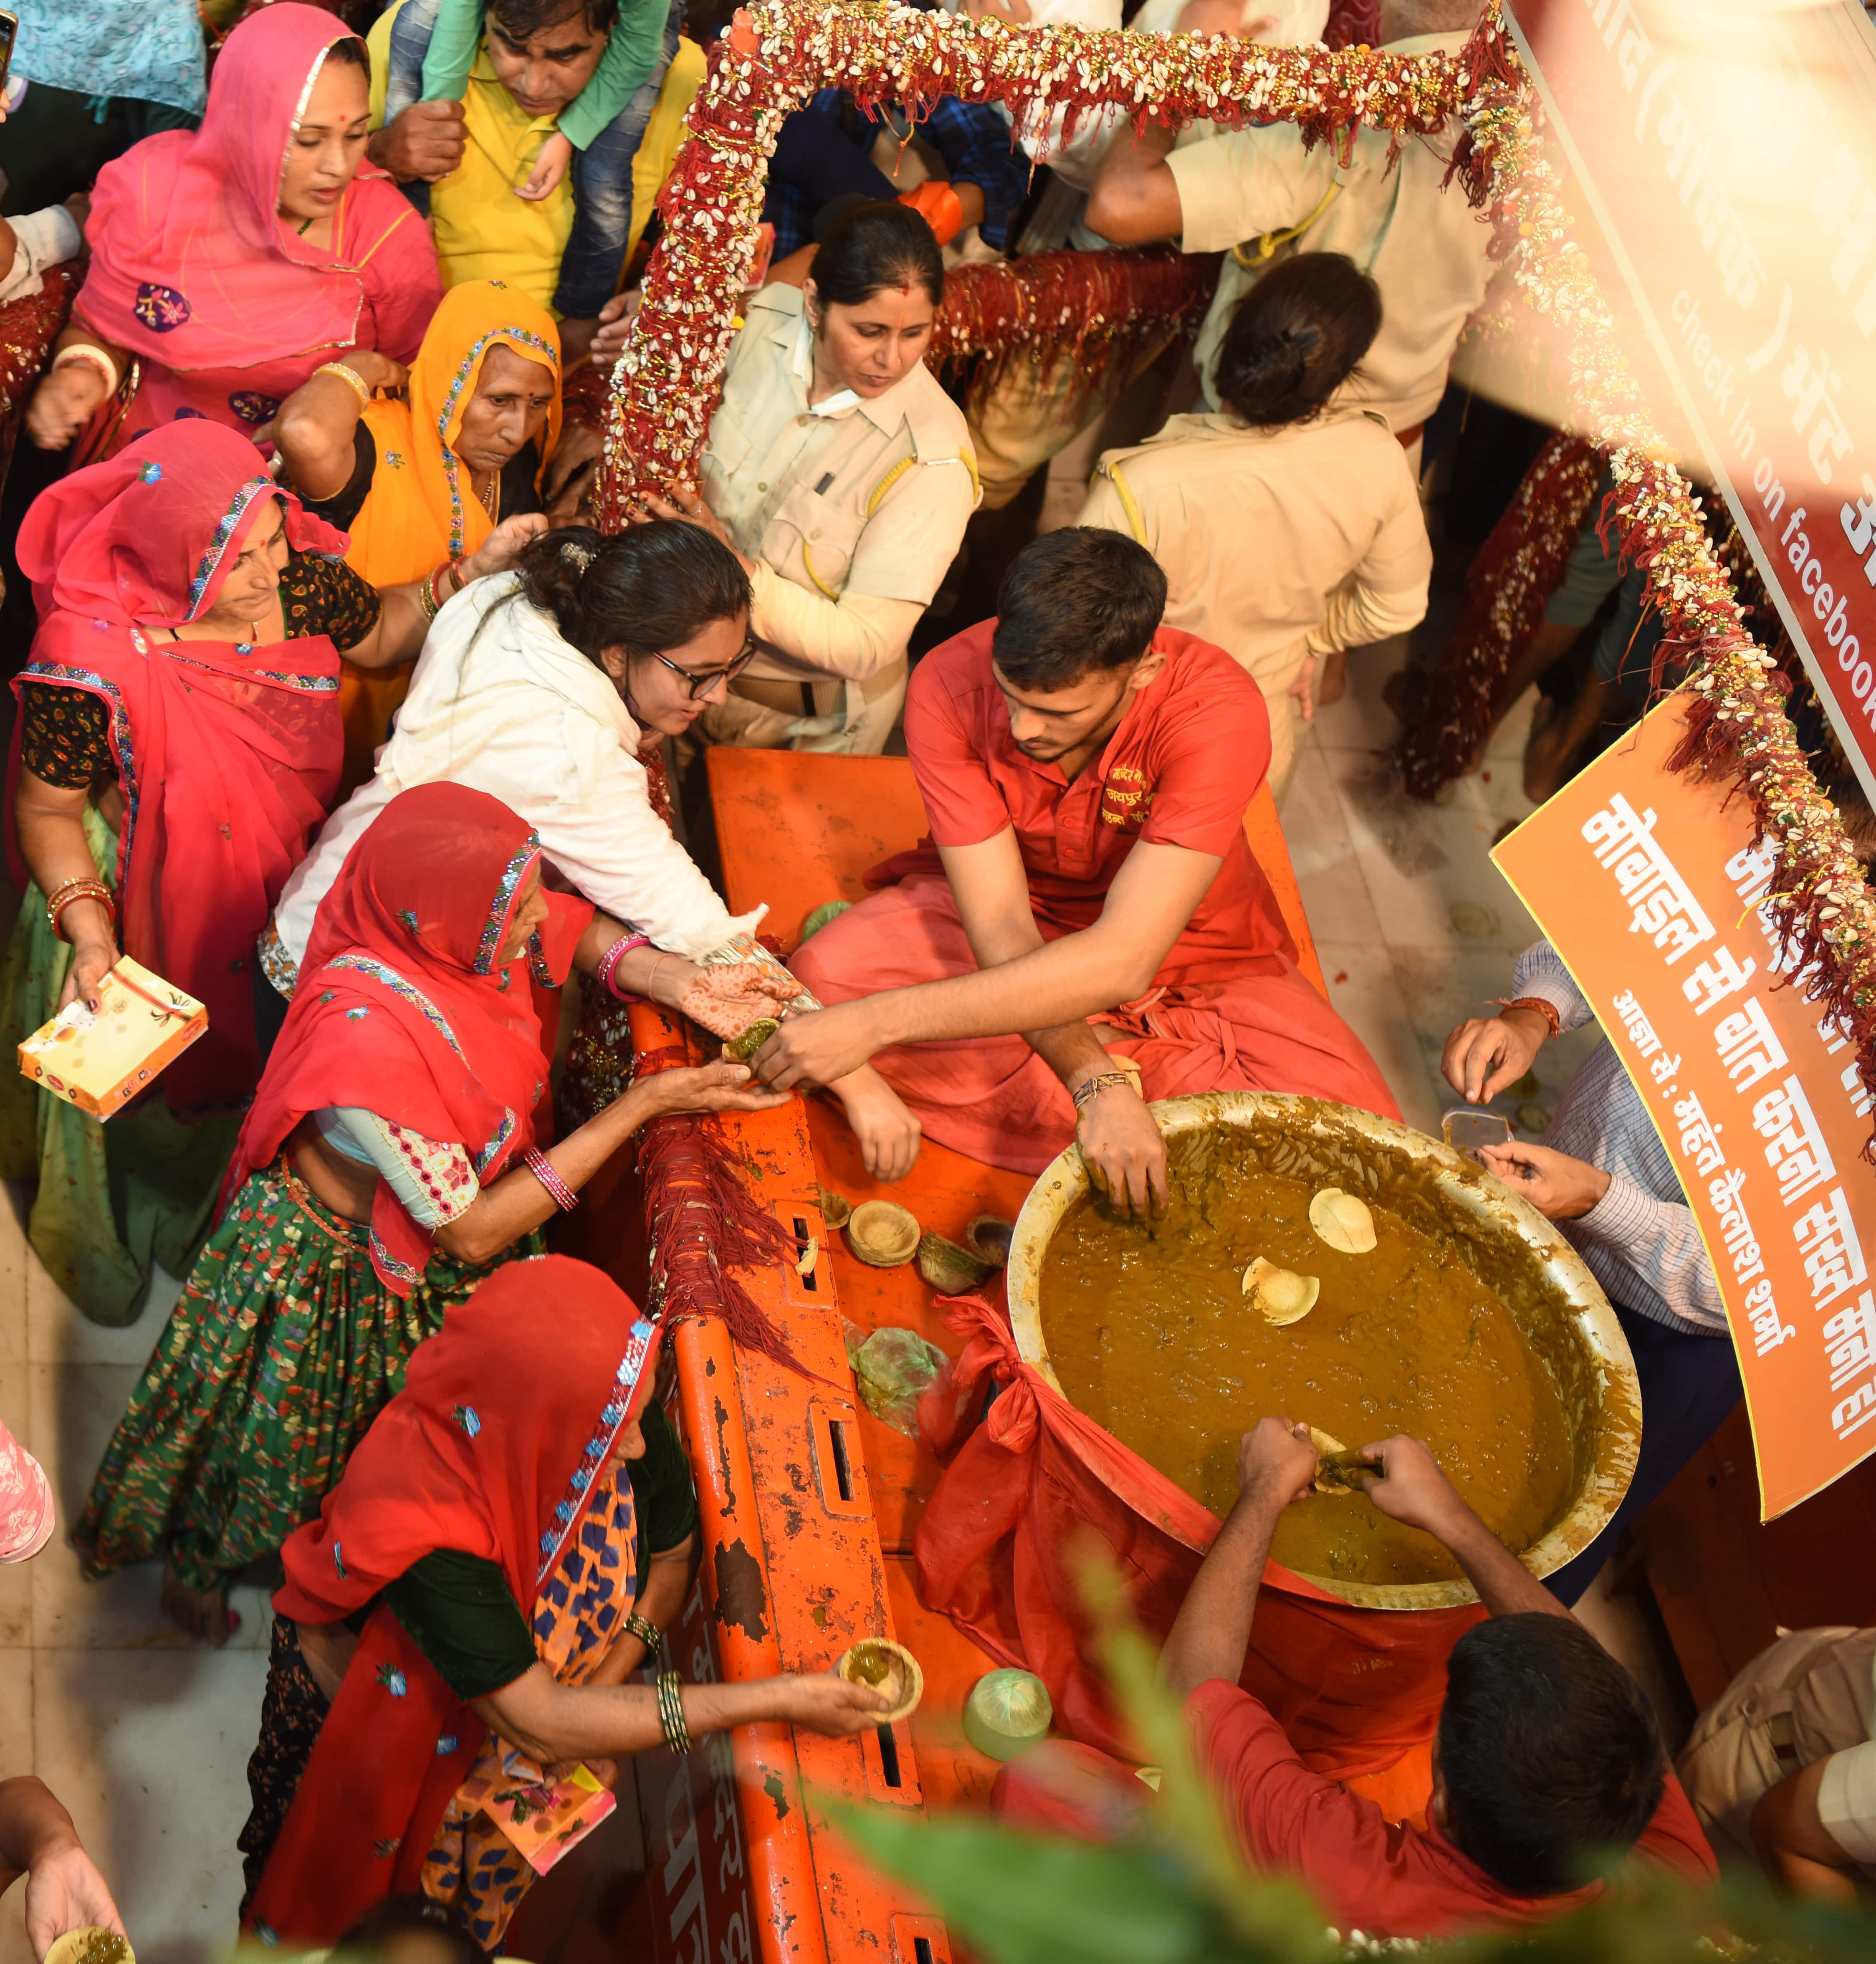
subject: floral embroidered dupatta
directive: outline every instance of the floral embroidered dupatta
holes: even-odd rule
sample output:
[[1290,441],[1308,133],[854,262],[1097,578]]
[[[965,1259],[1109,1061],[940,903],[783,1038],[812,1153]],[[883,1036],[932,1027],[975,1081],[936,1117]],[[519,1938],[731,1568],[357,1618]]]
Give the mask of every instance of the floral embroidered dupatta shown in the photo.
[[[125,952],[205,1003],[208,1032],[168,1067],[162,1082],[179,1115],[245,1101],[259,1075],[251,993],[255,940],[336,791],[342,740],[337,704],[338,655],[327,637],[299,637],[270,645],[172,639],[163,630],[194,621],[212,607],[255,521],[273,499],[283,504],[287,544],[297,550],[338,551],[345,536],[308,515],[268,477],[261,454],[240,435],[200,419],[152,431],[107,462],[79,470],[43,492],[21,525],[18,557],[34,586],[41,624],[21,681],[82,690],[103,702],[126,810],[119,839],[119,935]],[[8,800],[9,829],[20,756],[17,721]],[[27,883],[14,846],[14,879]]]
[[[548,894],[549,916],[521,960],[497,965],[527,878],[542,857],[538,836],[499,799],[457,785],[435,782],[399,793],[359,839],[318,911],[292,1006],[230,1163],[223,1202],[251,1172],[270,1164],[303,1116],[327,1107],[358,1107],[428,1138],[462,1144],[485,1184],[532,1145],[549,1066],[529,980],[561,983],[594,910],[587,901]],[[371,1255],[378,1277],[399,1296],[412,1291],[431,1256],[432,1240],[380,1179],[372,1218]]]
[[[299,1529],[282,1550],[287,1581],[274,1600],[277,1614],[315,1624],[349,1616],[428,1553],[447,1548],[497,1562],[516,1601],[532,1616],[543,1584],[563,1562],[621,1432],[651,1394],[657,1332],[610,1279],[585,1263],[545,1256],[505,1264],[412,1356],[405,1389],[379,1415],[316,1521]],[[487,1728],[447,1687],[393,1615],[381,1605],[374,1612],[323,1726],[250,1908],[248,1927],[266,1943],[329,1945],[377,1901],[418,1888],[451,1800],[483,1749]]]

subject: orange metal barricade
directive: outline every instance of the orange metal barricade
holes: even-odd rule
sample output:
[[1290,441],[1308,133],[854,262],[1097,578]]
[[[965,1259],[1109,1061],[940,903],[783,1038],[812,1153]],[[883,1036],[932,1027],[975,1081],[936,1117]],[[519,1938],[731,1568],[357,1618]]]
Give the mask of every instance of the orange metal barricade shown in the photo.
[[[726,1116],[724,1137],[747,1167],[746,1189],[774,1211],[803,1262],[740,1277],[809,1375],[733,1346],[721,1322],[690,1323],[676,1330],[677,1408],[698,1481],[704,1568],[668,1654],[689,1679],[740,1680],[785,1670],[822,1670],[859,1637],[891,1635],[914,1650],[925,1674],[925,1702],[906,1725],[840,1742],[765,1724],[701,1744],[681,1766],[662,1753],[643,1756],[636,1770],[649,1875],[614,1945],[649,1945],[662,1964],[948,1964],[944,1926],[852,1853],[826,1819],[828,1797],[911,1808],[982,1805],[996,1768],[964,1738],[960,1711],[970,1686],[996,1661],[917,1600],[911,1573],[911,1536],[938,1469],[921,1446],[874,1417],[856,1399],[842,1327],[909,1327],[944,1347],[951,1340],[915,1267],[879,1270],[860,1263],[822,1219],[817,1190],[824,1183],[855,1203],[890,1192],[931,1229],[957,1240],[977,1213],[1014,1218],[1031,1182],[928,1142],[911,1178],[887,1190],[868,1177],[840,1113],[823,1101],[797,1102],[778,1112]],[[707,759],[728,901],[735,911],[768,902],[767,929],[792,948],[807,913],[827,900],[860,898],[866,868],[920,838],[924,810],[906,761],[715,749]],[[1321,973],[1267,791],[1246,818],[1246,832],[1276,891],[1310,977],[1321,988]],[[594,1246],[597,1216],[579,1229],[580,1250],[642,1288],[642,1244],[635,1233]],[[676,1020],[644,1004],[631,1013],[640,1059],[687,1041]]]

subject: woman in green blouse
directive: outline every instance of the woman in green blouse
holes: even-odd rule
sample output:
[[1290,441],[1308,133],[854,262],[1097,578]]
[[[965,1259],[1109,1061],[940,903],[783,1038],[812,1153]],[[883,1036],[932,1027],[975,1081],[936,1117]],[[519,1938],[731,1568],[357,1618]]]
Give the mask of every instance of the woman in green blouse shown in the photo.
[[[10,1073],[0,1089],[0,1176],[39,1179],[29,1235],[54,1280],[93,1321],[121,1325],[135,1319],[154,1264],[186,1275],[259,1064],[253,1026],[253,941],[336,793],[343,739],[338,705],[338,654],[367,669],[409,661],[420,649],[436,602],[422,582],[377,589],[337,559],[345,541],[276,483],[252,442],[220,425],[194,418],[167,425],[42,493],[20,530],[18,560],[33,583],[40,627],[19,678],[20,756],[8,791],[9,846],[23,901],[0,979],[0,1042],[11,1048],[75,1000],[92,1008],[120,951],[205,1004],[209,1030],[165,1070],[158,1093],[100,1122]],[[467,578],[499,569],[544,521],[534,514],[507,521],[463,569]]]
[[[495,1950],[534,1873],[483,1809],[492,1788],[528,1792],[581,1766],[608,1784],[617,1760],[663,1744],[682,1754],[702,1735],[768,1719],[840,1736],[877,1723],[882,1694],[827,1675],[787,1675],[739,1683],[685,1683],[662,1646],[688,1591],[696,1518],[687,1465],[652,1392],[657,1333],[606,1276],[579,1261],[548,1256],[505,1265],[412,1356],[406,1389],[381,1412],[321,1514],[287,1542],[260,1743],[250,1768],[256,1807],[242,1837],[251,1888],[243,1926],[265,1944],[326,1946],[385,1897],[416,1889],[460,1911],[475,1941]],[[627,1682],[646,1663],[662,1667],[656,1685]]]

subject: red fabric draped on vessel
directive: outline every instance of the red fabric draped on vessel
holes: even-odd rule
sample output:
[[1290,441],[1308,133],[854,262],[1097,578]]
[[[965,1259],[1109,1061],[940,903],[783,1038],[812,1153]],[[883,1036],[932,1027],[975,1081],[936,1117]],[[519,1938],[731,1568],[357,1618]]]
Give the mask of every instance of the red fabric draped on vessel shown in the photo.
[[[1033,1670],[1047,1685],[1060,1728],[1076,1740],[1124,1757],[1131,1747],[1088,1649],[1078,1568],[1092,1554],[1105,1555],[1121,1576],[1133,1616],[1154,1641],[1163,1641],[1220,1523],[1216,1516],[1071,1405],[1018,1353],[1007,1322],[980,1297],[952,1301],[949,1326],[967,1340],[919,1403],[920,1434],[946,1468],[920,1520],[913,1543],[921,1597],[1007,1664]],[[1265,1570],[1242,1686],[1265,1702],[1311,1768],[1338,1779],[1381,1771],[1432,1735],[1445,1693],[1447,1656],[1460,1635],[1483,1616],[1478,1606],[1422,1613],[1357,1609],[1272,1562]],[[978,1423],[992,1382],[1002,1388]]]
[[[273,1600],[280,1616],[322,1624],[348,1617],[431,1552],[451,1548],[499,1564],[516,1602],[531,1619],[538,1590],[582,1513],[585,1494],[653,1386],[656,1331],[612,1281],[586,1263],[550,1255],[505,1264],[412,1356],[405,1389],[379,1415],[315,1521],[298,1529],[281,1551],[287,1579]],[[249,1912],[249,1929],[300,1946],[329,1945],[386,1895],[415,1890],[444,1810],[479,1751],[487,1728],[447,1688],[387,1608],[375,1610],[321,1731]]]
[[[298,550],[340,551],[345,536],[307,514],[271,480],[258,451],[236,433],[198,419],[155,431],[107,462],[78,471],[41,493],[21,527],[18,557],[33,585],[41,624],[21,680],[82,689],[104,702],[125,807],[119,850],[119,937],[126,953],[203,1001],[209,1012],[208,1032],[168,1068],[162,1082],[178,1113],[240,1102],[258,1076],[249,975],[255,939],[336,788],[342,739],[337,710],[338,654],[327,637],[302,637],[269,645],[170,638],[162,631],[197,621],[211,608],[253,525],[271,499],[281,502],[288,544]],[[20,760],[17,720],[6,804],[15,883],[26,884],[11,817]]]
[[[594,910],[590,902],[549,892],[549,916],[521,956],[504,966],[498,959],[528,874],[540,863],[540,841],[528,823],[492,796],[451,783],[431,783],[399,793],[361,838],[318,910],[293,1000],[230,1165],[224,1200],[251,1172],[270,1164],[303,1116],[327,1107],[360,1107],[428,1138],[463,1144],[486,1184],[534,1142],[549,1067],[530,979],[563,982]],[[373,1260],[381,1279],[396,1294],[409,1294],[429,1259],[433,1240],[380,1181],[373,1215]]]

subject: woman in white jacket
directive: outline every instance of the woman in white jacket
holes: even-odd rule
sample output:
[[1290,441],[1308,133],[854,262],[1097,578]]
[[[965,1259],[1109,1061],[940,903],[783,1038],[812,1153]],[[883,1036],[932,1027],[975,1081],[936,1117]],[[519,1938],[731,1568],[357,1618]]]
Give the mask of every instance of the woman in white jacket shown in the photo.
[[[650,964],[646,993],[675,1007],[704,984],[698,964],[754,930],[763,910],[733,916],[652,805],[641,749],[665,736],[681,736],[749,663],[749,582],[733,553],[699,526],[675,519],[637,526],[614,539],[579,527],[541,534],[510,572],[475,582],[438,613],[374,775],[335,812],[287,884],[259,945],[263,1038],[284,1019],[318,907],[356,841],[394,796],[413,785],[445,781],[490,793],[534,825],[552,866],[571,886],[670,958]],[[890,1181],[909,1172],[918,1151],[919,1122],[869,1067],[835,1086],[874,1174]]]

